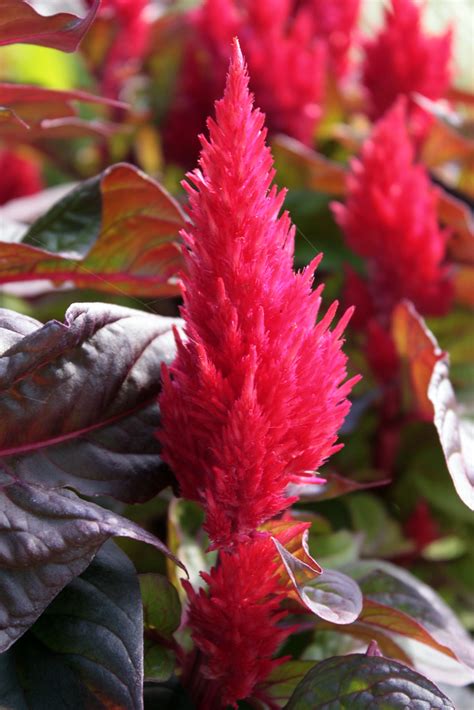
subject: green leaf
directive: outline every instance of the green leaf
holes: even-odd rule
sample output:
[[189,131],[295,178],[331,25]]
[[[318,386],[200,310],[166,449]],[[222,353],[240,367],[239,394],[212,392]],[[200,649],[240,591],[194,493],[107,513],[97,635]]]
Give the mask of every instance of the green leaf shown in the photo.
[[48,608],[32,628],[6,653],[0,655],[0,706],[18,710],[43,709],[54,710],[84,710],[112,708],[126,708],[132,710],[142,708],[143,678],[142,655],[142,613],[138,581],[133,566],[125,555],[112,543],[107,543],[100,551],[85,572],[69,584]]
[[310,549],[320,564],[324,568],[337,568],[355,561],[359,556],[361,545],[361,536],[346,530],[342,530],[324,535],[313,535],[310,529]]
[[174,670],[175,658],[171,641],[174,632],[179,626],[181,618],[181,606],[178,594],[176,590],[166,577],[158,574],[148,573],[139,576],[144,613],[145,657],[145,678],[149,680],[164,681],[170,678]]
[[160,682],[167,681],[173,674],[175,666],[175,655],[173,651],[161,645],[154,640],[145,637],[144,642],[144,675],[146,681]]
[[280,665],[273,669],[265,682],[265,694],[274,701],[281,704],[289,699],[296,686],[306,674],[314,665],[313,661],[292,660]]
[[374,494],[364,493],[359,493],[350,498],[347,502],[354,528],[365,536],[362,546],[362,551],[364,555],[394,556],[410,550],[410,543],[404,540],[400,524],[388,515],[383,503]]
[[148,573],[139,575],[140,586],[144,611],[144,625],[145,629],[155,631],[166,639],[171,639],[174,632],[179,626],[181,619],[181,606],[178,594],[174,586],[162,575],[151,573]]
[[[205,585],[200,575],[201,571],[209,571],[217,559],[217,551],[207,552],[209,538],[202,528],[204,516],[202,509],[194,502],[181,499],[173,499],[169,507],[168,518],[168,544],[171,551],[179,557],[187,571],[189,580],[195,590]],[[188,598],[179,580],[185,577],[185,573],[181,570],[176,569],[174,565],[168,565],[168,575],[178,593],[181,600]]]
[[368,656],[361,653],[327,659],[318,664],[309,672],[298,686],[286,706],[286,710],[314,710],[320,709],[357,710],[371,710],[376,707],[382,710],[406,710],[406,708],[426,708],[430,710],[455,710],[452,702],[431,681],[409,668],[391,660],[377,656]]

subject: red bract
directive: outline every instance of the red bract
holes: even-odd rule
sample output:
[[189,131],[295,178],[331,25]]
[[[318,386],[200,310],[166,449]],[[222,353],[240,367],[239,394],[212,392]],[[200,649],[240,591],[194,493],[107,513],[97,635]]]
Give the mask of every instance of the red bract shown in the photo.
[[147,14],[150,0],[102,0],[99,16],[109,18],[116,26],[116,35],[106,57],[105,64],[102,70],[102,89],[105,96],[112,97],[117,97],[120,93],[124,78],[128,76],[145,54],[148,44],[151,26]]
[[377,316],[386,327],[393,306],[402,298],[411,299],[420,313],[430,315],[446,313],[451,303],[452,289],[448,269],[445,264],[447,232],[439,228],[437,220],[437,191],[431,184],[425,168],[414,161],[414,149],[407,131],[405,103],[401,100],[375,127],[372,135],[363,146],[360,159],[353,160],[348,181],[348,194],[345,206],[336,203],[333,208],[337,221],[344,231],[349,246],[358,254],[367,259],[369,289]]
[[37,163],[11,150],[4,149],[0,151],[0,205],[4,204],[13,199],[36,193],[42,189],[42,180],[40,168]]
[[327,44],[329,62],[337,76],[342,76],[346,73],[349,66],[349,54],[360,8],[360,0],[339,0],[335,2],[328,2],[328,0],[305,0],[300,4],[307,6],[312,12],[315,35]]
[[229,58],[232,37],[238,36],[248,63],[251,79],[251,87],[259,104],[266,113],[268,129],[272,133],[283,132],[309,145],[312,143],[316,126],[321,113],[320,104],[323,96],[325,52],[323,43],[316,40],[309,10],[305,8],[294,14],[291,0],[206,0],[202,6],[188,15],[189,41],[186,50],[181,81],[164,131],[165,151],[168,158],[185,164],[190,158],[194,163],[199,147],[194,137],[204,129],[207,116],[211,113],[214,100],[222,95]]
[[346,383],[346,358],[341,350],[341,336],[351,313],[347,312],[331,333],[329,327],[338,305],[334,302],[322,320],[316,324],[322,287],[312,292],[313,272],[320,258],[316,258],[302,273],[293,272],[294,234],[287,212],[278,218],[285,194],[270,187],[274,174],[271,154],[265,143],[264,115],[258,110],[253,111],[248,79],[240,52],[235,50],[223,100],[216,103],[216,122],[209,120],[210,142],[202,138],[201,169],[189,174],[190,216],[193,224],[183,235],[185,243],[184,307],[182,314],[186,321],[187,343],[178,342],[178,356],[170,371],[165,370],[161,402],[164,455],[176,474],[183,496],[200,501],[206,509],[206,528],[215,546],[229,546],[252,534],[259,525],[292,504],[284,493],[289,482],[314,480],[313,472],[336,450],[337,432],[349,409],[348,394],[355,380]]
[[405,524],[405,531],[408,536],[415,543],[417,552],[420,552],[431,543],[441,537],[439,526],[432,514],[429,506],[426,500],[422,499],[417,502],[415,507]]
[[209,681],[201,691],[201,698],[195,689],[193,696],[201,710],[230,706],[237,707],[237,701],[250,696],[275,666],[280,664],[284,659],[271,659],[292,628],[283,629],[278,627],[278,622],[289,613],[279,609],[280,602],[286,595],[280,583],[275,560],[277,551],[270,537],[262,536],[244,544],[238,545],[232,553],[224,552],[220,554],[218,566],[214,567],[209,574],[200,573],[210,588],[196,593],[188,582],[183,582],[190,600],[188,620],[194,642],[204,656],[199,673]]
[[409,106],[414,135],[422,137],[431,121],[431,117],[412,101],[413,94],[418,93],[432,100],[438,100],[444,96],[449,86],[451,78],[450,61],[451,54],[452,34],[450,30],[439,36],[429,36],[423,30],[421,20],[421,8],[411,0],[392,0],[392,6],[385,11],[385,25],[374,39],[366,42],[363,72],[363,81],[368,91],[372,118],[377,119],[390,107],[399,95],[406,95],[410,100]]

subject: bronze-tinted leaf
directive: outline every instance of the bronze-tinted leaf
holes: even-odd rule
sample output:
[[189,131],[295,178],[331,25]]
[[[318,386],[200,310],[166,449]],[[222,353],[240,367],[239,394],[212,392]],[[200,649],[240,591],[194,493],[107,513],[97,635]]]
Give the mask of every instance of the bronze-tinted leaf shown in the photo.
[[102,175],[81,184],[54,206],[31,227],[20,243],[12,244],[0,242],[0,283],[38,279],[47,279],[55,284],[71,282],[77,287],[87,287],[106,292],[150,297],[175,295],[178,291],[176,275],[181,263],[180,252],[177,242],[179,231],[184,224],[184,217],[178,205],[160,185],[131,165],[119,164],[107,169]]
[[46,16],[39,14],[30,3],[25,0],[0,0],[0,46],[15,43],[31,44],[54,48],[66,52],[72,52],[76,50],[82,38],[92,23],[99,6],[101,0],[94,0],[86,15],[81,17],[65,12]]

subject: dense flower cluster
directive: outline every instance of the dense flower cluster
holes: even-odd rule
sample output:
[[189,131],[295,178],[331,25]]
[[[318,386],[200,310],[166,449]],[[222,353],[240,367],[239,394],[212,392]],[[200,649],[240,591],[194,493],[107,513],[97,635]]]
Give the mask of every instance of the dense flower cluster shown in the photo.
[[348,182],[348,195],[345,205],[335,204],[333,208],[337,221],[344,231],[349,247],[367,260],[369,295],[364,300],[366,310],[368,302],[372,304],[373,313],[383,324],[387,324],[393,306],[402,298],[410,299],[421,314],[432,315],[445,313],[450,306],[452,294],[449,270],[445,264],[447,231],[440,229],[437,219],[437,190],[432,185],[425,168],[415,162],[413,145],[407,130],[406,106],[402,99],[376,124],[371,136],[363,146],[360,158],[352,161]]
[[[285,595],[284,588],[279,586],[279,576],[275,560],[276,550],[270,537],[262,536],[240,545],[232,552],[221,552],[218,565],[208,574],[201,573],[209,588],[196,593],[188,582],[184,583],[190,600],[189,623],[192,630],[193,639],[204,656],[202,674],[208,681],[200,703],[201,708],[235,706],[236,699],[247,698],[254,690],[283,659],[271,659],[292,628],[283,629],[277,625],[287,614],[279,605]],[[216,693],[219,703],[213,702]]]
[[449,86],[451,78],[450,60],[451,56],[452,32],[448,31],[440,36],[430,36],[425,33],[422,27],[421,7],[412,0],[391,0],[391,6],[385,10],[385,25],[377,36],[365,44],[365,59],[363,67],[363,82],[369,94],[370,110],[372,118],[376,119],[382,116],[392,105],[399,95],[408,97],[413,134],[422,137],[430,123],[430,118],[423,109],[413,101],[413,94],[418,93],[432,100],[438,100],[444,96]]
[[151,26],[147,14],[150,4],[149,0],[102,0],[99,12],[99,16],[106,18],[112,18],[116,27],[115,36],[107,53],[104,66],[101,68],[102,82],[103,95],[114,98],[118,97],[124,78],[136,67],[136,63],[144,56],[149,42]]
[[217,122],[209,121],[210,143],[203,139],[201,169],[189,175],[190,214],[193,225],[185,234],[184,310],[188,341],[178,345],[178,356],[169,374],[165,370],[161,404],[164,429],[162,437],[166,458],[176,474],[184,496],[202,502],[206,511],[206,528],[214,544],[225,547],[251,534],[262,523],[292,503],[284,494],[289,483],[302,480],[311,481],[314,472],[336,449],[336,434],[348,411],[347,395],[353,382],[346,382],[346,359],[341,350],[341,336],[349,316],[348,312],[331,332],[329,328],[337,306],[333,304],[323,319],[315,325],[320,305],[321,287],[312,292],[313,273],[319,258],[300,273],[293,272],[294,230],[286,213],[278,217],[285,194],[270,187],[274,174],[271,155],[265,144],[264,116],[257,110],[253,111],[245,72],[237,56],[232,64],[224,99],[216,104]]
[[[249,695],[257,683],[264,679],[275,662],[270,660],[285,634],[277,628],[279,588],[273,569],[275,550],[270,539],[257,530],[260,525],[288,507],[293,500],[285,493],[290,482],[318,482],[313,473],[336,449],[337,432],[349,409],[348,394],[354,381],[346,381],[346,358],[341,350],[341,336],[351,312],[347,312],[331,332],[336,303],[317,324],[321,287],[312,292],[313,273],[319,258],[300,274],[293,271],[294,231],[287,214],[279,215],[285,193],[270,187],[274,176],[271,153],[265,143],[264,115],[253,108],[243,59],[236,44],[223,99],[216,103],[216,121],[209,120],[210,141],[202,138],[200,169],[189,175],[191,225],[184,234],[184,307],[187,341],[178,340],[178,356],[169,371],[164,367],[161,399],[163,457],[174,470],[183,496],[201,502],[206,512],[205,526],[214,547],[220,549],[219,565],[206,577],[210,591],[196,594],[187,585],[191,601],[190,622],[196,643],[204,655],[204,673],[227,704]],[[264,580],[257,571],[265,568]]]
[[349,54],[352,44],[360,8],[360,0],[338,0],[338,2],[328,2],[328,0],[301,0],[300,5],[305,5],[310,11],[315,35],[327,45],[329,64],[338,77],[344,76],[350,65],[350,59]]
[[201,7],[188,13],[187,20],[189,37],[183,62],[180,84],[164,130],[164,148],[168,158],[181,163],[195,162],[199,148],[196,136],[204,130],[207,117],[212,111],[214,100],[222,95],[229,58],[232,37],[238,36],[248,63],[252,89],[259,105],[265,113],[269,132],[284,132],[308,145],[312,143],[317,122],[320,116],[324,84],[325,46],[315,35],[311,8],[304,6],[295,12],[291,0],[206,0]]
[[42,189],[43,183],[40,169],[37,163],[15,151],[7,149],[0,149],[0,205],[4,204],[13,199],[33,194]]

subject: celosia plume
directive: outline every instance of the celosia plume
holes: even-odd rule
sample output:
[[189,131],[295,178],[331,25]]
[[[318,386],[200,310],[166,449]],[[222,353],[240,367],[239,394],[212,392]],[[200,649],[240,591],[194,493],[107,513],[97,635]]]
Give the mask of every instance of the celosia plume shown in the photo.
[[43,186],[40,167],[36,162],[14,151],[7,149],[0,149],[0,205],[4,204],[13,199],[33,194],[41,190]]
[[170,371],[164,370],[161,400],[163,455],[176,474],[183,496],[201,502],[206,512],[206,527],[214,546],[230,546],[253,534],[260,524],[282,511],[293,502],[285,494],[288,483],[314,480],[314,472],[336,449],[337,432],[349,409],[348,394],[355,380],[346,383],[346,359],[341,349],[341,337],[350,314],[346,313],[332,332],[328,329],[338,306],[334,302],[322,320],[316,324],[322,287],[312,292],[313,273],[319,257],[301,273],[293,272],[294,230],[286,213],[278,217],[285,195],[270,186],[274,176],[271,153],[265,143],[264,115],[253,107],[243,60],[237,45],[234,51],[223,100],[216,103],[216,121],[209,120],[210,141],[202,138],[201,169],[189,174],[190,217],[193,225],[183,234],[185,263],[183,316],[186,323],[187,342],[178,341],[178,355]]
[[445,264],[447,232],[439,227],[437,219],[437,190],[432,185],[424,166],[415,162],[413,145],[407,130],[406,109],[403,101],[399,101],[376,125],[371,136],[363,146],[360,158],[352,161],[348,183],[348,194],[345,205],[335,204],[333,208],[337,221],[343,230],[349,246],[358,254],[367,260],[369,293],[371,297],[375,316],[387,327],[393,306],[403,298],[411,300],[419,312],[426,315],[442,314],[448,310],[453,295],[448,268]]
[[311,10],[315,36],[321,39],[327,46],[329,63],[337,76],[343,76],[349,68],[349,52],[352,44],[360,9],[360,0],[339,0],[335,2],[328,2],[328,0],[301,0],[297,7],[304,6]]
[[410,99],[409,107],[412,120],[414,136],[422,137],[431,121],[430,116],[412,100],[413,93],[418,93],[432,100],[437,100],[443,97],[449,87],[451,76],[450,59],[451,55],[452,35],[450,30],[440,36],[428,36],[422,28],[421,8],[412,0],[391,0],[391,7],[385,10],[385,25],[375,38],[366,42],[363,70],[363,80],[369,95],[371,117],[376,119],[382,116],[392,105],[399,95],[403,95]]
[[287,595],[281,585],[276,562],[277,554],[270,536],[263,536],[237,546],[232,552],[221,552],[218,565],[208,574],[201,573],[209,588],[196,593],[188,582],[184,582],[190,602],[188,619],[194,641],[203,656],[199,674],[208,681],[198,701],[198,707],[203,710],[230,706],[237,707],[236,701],[258,692],[258,685],[264,681],[272,669],[285,659],[272,659],[281,644],[291,632],[291,628],[283,629],[277,625],[288,613],[280,608],[280,603]]
[[114,97],[119,97],[124,80],[136,69],[137,65],[147,51],[151,28],[150,20],[147,16],[147,11],[150,5],[150,0],[102,0],[99,12],[99,17],[105,17],[115,25],[115,35],[111,45],[107,52],[104,64],[101,68],[102,82],[102,90],[105,96]]
[[164,148],[167,158],[185,164],[191,160],[194,165],[199,148],[196,136],[205,129],[205,121],[212,111],[214,101],[221,96],[224,88],[232,37],[238,36],[248,63],[251,79],[251,88],[267,119],[269,132],[283,132],[309,145],[312,143],[317,123],[321,114],[320,106],[324,89],[325,48],[315,35],[309,8],[303,8],[294,14],[293,0],[206,0],[201,7],[188,13],[188,43],[186,47],[180,83],[164,129]]

